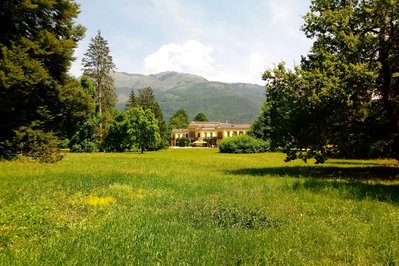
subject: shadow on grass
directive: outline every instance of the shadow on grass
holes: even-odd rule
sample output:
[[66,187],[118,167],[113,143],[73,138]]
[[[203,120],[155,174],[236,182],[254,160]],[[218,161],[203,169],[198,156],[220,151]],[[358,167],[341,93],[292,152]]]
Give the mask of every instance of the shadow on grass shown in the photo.
[[373,166],[373,167],[380,166],[382,165],[378,163],[368,162],[364,162],[346,161],[335,161],[329,162],[328,160],[325,164],[325,165],[329,165],[330,163],[336,165],[360,165],[364,167],[368,167]]
[[341,179],[364,181],[362,180],[399,180],[399,168],[386,166],[364,167],[341,167],[319,166],[294,166],[288,167],[253,168],[242,169],[229,171],[230,174],[237,175],[243,175],[264,176],[268,175],[275,176],[303,177],[314,178]]
[[292,187],[293,191],[301,189],[317,192],[321,192],[327,189],[338,189],[349,196],[351,198],[361,200],[367,198],[380,201],[390,202],[395,204],[399,204],[399,183],[395,182],[391,184],[388,182],[381,183],[377,182],[361,182],[364,181],[399,181],[399,168],[386,166],[364,167],[347,167],[343,168],[339,167],[319,166],[294,166],[292,167],[249,168],[230,171],[229,174],[238,175],[267,176],[281,177],[286,176],[296,178],[309,178],[302,182],[294,182]]

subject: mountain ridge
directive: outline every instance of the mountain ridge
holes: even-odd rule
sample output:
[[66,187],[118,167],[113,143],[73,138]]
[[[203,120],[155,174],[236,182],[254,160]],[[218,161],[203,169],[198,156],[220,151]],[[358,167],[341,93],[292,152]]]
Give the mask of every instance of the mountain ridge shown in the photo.
[[200,76],[192,74],[169,71],[156,74],[145,75],[139,74],[132,74],[124,72],[115,72],[113,75],[116,92],[118,96],[118,109],[123,110],[132,88],[138,96],[138,90],[147,87],[151,87],[158,102],[165,115],[166,121],[179,109],[184,109],[187,113],[190,120],[199,112],[205,113],[208,119],[216,121],[223,121],[227,120],[234,123],[251,123],[257,116],[260,113],[262,104],[265,99],[265,91],[264,87],[259,85],[246,83],[227,83],[215,81],[210,81]]

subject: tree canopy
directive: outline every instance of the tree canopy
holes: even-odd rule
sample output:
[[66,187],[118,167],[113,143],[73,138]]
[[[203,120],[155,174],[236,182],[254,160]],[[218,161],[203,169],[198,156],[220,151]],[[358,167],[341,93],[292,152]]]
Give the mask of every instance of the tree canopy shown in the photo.
[[166,123],[164,119],[164,115],[161,108],[154,95],[153,91],[151,87],[147,87],[145,88],[139,89],[139,93],[137,97],[135,99],[137,103],[137,106],[141,107],[145,110],[151,110],[158,122],[159,134],[160,132],[161,140],[156,148],[157,149],[162,148],[168,144],[167,137],[168,139],[168,135]]
[[[75,133],[70,139],[69,143],[69,147],[72,152],[91,152],[98,151],[99,147],[97,142],[98,126],[100,122],[100,116],[98,112],[98,103],[96,103],[96,108],[92,110],[92,111],[85,121],[82,121],[79,126]],[[97,93],[95,88],[90,78],[86,76],[82,76],[80,83],[84,91],[89,94],[92,100],[95,101]]]
[[287,70],[282,63],[272,70],[266,71],[263,77],[266,82],[267,98],[263,111],[253,126],[253,134],[265,138],[270,138],[273,147],[281,146],[286,150],[288,160],[298,158],[306,159],[314,157],[319,162],[323,162],[329,154],[344,157],[390,156],[398,158],[399,152],[399,102],[398,98],[399,66],[399,4],[398,0],[388,1],[379,0],[373,1],[363,1],[313,0],[309,11],[305,18],[304,31],[307,37],[314,40],[311,52],[303,58],[300,66],[293,71]]
[[180,129],[187,128],[189,124],[189,121],[188,116],[185,110],[184,109],[180,109],[174,113],[171,117],[169,121],[169,130],[176,129]]
[[0,114],[2,118],[0,122],[0,157],[6,152],[15,152],[16,138],[16,133],[20,129],[30,128],[39,132],[54,132],[57,137],[70,137],[76,130],[76,126],[87,117],[94,107],[89,95],[83,91],[78,82],[68,75],[68,70],[73,59],[73,52],[78,42],[84,36],[84,28],[74,22],[79,12],[78,6],[74,1],[68,0],[51,1],[3,0],[0,5]]
[[209,121],[205,114],[201,112],[199,113],[194,117],[194,121],[201,121],[205,122]]
[[143,108],[139,107],[133,107],[135,108],[128,109],[125,114],[125,117],[127,125],[127,132],[131,143],[136,143],[140,149],[142,154],[146,149],[153,149],[157,147],[161,141],[161,137],[159,131],[158,122],[151,110],[149,109],[144,110]]

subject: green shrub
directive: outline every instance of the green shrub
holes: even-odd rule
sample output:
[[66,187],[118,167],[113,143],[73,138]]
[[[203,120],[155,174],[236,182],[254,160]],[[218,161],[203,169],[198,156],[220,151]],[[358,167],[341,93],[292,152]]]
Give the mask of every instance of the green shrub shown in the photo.
[[98,143],[85,139],[79,144],[74,144],[70,147],[70,151],[73,152],[84,152],[88,153],[95,152],[99,151],[97,144]]
[[182,147],[188,147],[190,144],[190,140],[187,138],[178,138],[176,142],[177,146]]
[[217,145],[217,138],[215,137],[211,137],[213,138],[204,138],[205,143],[206,141],[206,146],[209,147],[213,147]]
[[61,154],[59,146],[60,142],[56,135],[52,132],[46,132],[41,129],[38,129],[34,127],[20,127],[16,133],[14,140],[14,144],[16,145],[16,153],[20,156],[25,157],[29,157],[36,160],[47,163],[53,163],[59,161],[63,158],[63,155]]
[[73,135],[68,144],[71,152],[95,152],[99,150],[99,145],[97,142],[97,131],[96,133],[97,126],[100,122],[100,118],[94,115],[82,124],[77,132]]
[[259,153],[268,151],[270,148],[270,143],[266,141],[261,140],[248,136],[243,136],[231,137],[222,141],[219,147],[219,151],[222,153]]

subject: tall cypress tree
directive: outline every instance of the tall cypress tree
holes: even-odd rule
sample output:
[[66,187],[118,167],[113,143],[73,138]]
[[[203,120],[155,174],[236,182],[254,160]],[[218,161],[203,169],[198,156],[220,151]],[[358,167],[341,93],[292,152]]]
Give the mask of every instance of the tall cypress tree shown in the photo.
[[96,89],[96,98],[99,108],[98,112],[101,118],[98,128],[98,139],[100,146],[101,146],[112,122],[112,117],[115,110],[115,106],[117,98],[114,88],[114,82],[111,74],[115,69],[116,67],[110,54],[110,50],[108,46],[108,42],[101,36],[101,32],[99,30],[97,34],[93,39],[92,37],[89,47],[82,60],[84,74],[91,78]]

